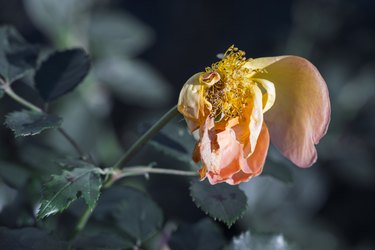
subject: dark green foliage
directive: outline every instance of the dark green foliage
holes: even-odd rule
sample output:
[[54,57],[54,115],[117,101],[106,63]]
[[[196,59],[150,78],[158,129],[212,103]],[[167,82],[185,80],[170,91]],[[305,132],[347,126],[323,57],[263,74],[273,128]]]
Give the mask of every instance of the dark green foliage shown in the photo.
[[61,175],[53,175],[51,180],[45,184],[41,206],[38,212],[38,218],[40,219],[55,214],[64,210],[75,200],[81,197],[84,199],[88,207],[92,209],[94,208],[99,197],[102,183],[100,173],[100,169],[93,167],[87,167],[83,166],[69,171],[65,169]]
[[50,102],[71,91],[80,84],[88,73],[90,68],[90,60],[88,54],[82,49],[72,49],[53,53],[47,58],[36,72],[35,79],[36,88],[39,92],[41,96],[46,102]]
[[20,34],[13,27],[7,26],[2,26],[0,29],[0,77],[7,82],[11,83],[21,78],[31,70],[35,68],[39,50],[36,46],[28,44]]
[[24,111],[18,111],[10,113],[6,117],[5,125],[11,129],[14,133],[16,137],[21,136],[26,136],[35,135],[41,133],[44,129],[57,128],[61,126],[62,120],[61,118],[55,115],[42,113],[40,112],[22,110]]
[[67,249],[68,245],[67,243],[58,240],[49,235],[48,233],[40,229],[36,228],[28,227],[20,229],[9,229],[1,227],[0,230],[0,249],[9,250],[59,250],[63,250]]
[[117,227],[121,229],[134,240],[134,242],[140,241],[142,242],[148,239],[161,229],[163,219],[162,212],[155,202],[148,197],[145,193],[129,187],[115,187],[103,193],[97,208],[95,211],[94,216],[100,220],[112,219]]
[[219,227],[214,223],[210,220],[206,218],[193,225],[180,225],[178,229],[172,236],[169,242],[171,249],[176,250],[213,250],[217,250],[222,249],[225,244],[225,238]]
[[79,249],[82,250],[132,250],[134,245],[134,244],[116,234],[112,233],[102,232],[97,232],[99,233],[87,236],[85,236],[79,237],[74,245]]
[[190,188],[190,193],[196,205],[200,208],[207,214],[216,219],[225,223],[229,227],[237,220],[242,216],[245,211],[247,207],[247,199],[245,195],[242,190],[240,190],[238,186],[231,186],[225,183],[221,184],[212,185],[207,181],[192,181]]
[[23,187],[27,180],[30,176],[30,171],[15,164],[3,161],[0,161],[0,177],[5,183],[11,187],[19,189]]

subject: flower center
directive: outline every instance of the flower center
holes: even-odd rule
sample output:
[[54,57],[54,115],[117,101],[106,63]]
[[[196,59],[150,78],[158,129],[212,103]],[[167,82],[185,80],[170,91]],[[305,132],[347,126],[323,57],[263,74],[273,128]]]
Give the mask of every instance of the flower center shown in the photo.
[[238,50],[238,48],[231,46],[225,53],[222,60],[215,63],[210,67],[207,67],[200,80],[206,87],[204,94],[205,99],[213,106],[209,107],[211,111],[210,115],[218,121],[224,119],[228,120],[235,117],[238,117],[242,112],[243,107],[248,104],[250,99],[252,98],[251,93],[251,88],[256,84],[251,77],[257,72],[243,66],[252,59],[246,59],[244,51]]

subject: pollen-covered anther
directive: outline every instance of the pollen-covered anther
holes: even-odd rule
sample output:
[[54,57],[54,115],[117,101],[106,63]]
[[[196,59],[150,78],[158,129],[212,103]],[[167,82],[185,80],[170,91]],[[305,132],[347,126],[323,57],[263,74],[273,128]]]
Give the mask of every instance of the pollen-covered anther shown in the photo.
[[213,64],[211,67],[206,68],[206,73],[202,74],[201,80],[207,87],[205,91],[205,99],[212,105],[210,117],[213,117],[223,119],[223,118],[228,119],[238,116],[242,112],[243,106],[247,104],[251,86],[255,84],[251,78],[252,74],[252,70],[244,67],[245,63],[253,59],[245,59],[245,52],[244,52],[232,46],[226,52],[222,60]]

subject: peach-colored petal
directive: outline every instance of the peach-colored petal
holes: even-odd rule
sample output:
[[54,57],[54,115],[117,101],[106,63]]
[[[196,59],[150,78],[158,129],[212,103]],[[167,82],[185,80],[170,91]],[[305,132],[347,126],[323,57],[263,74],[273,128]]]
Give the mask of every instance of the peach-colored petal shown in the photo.
[[245,173],[249,173],[255,176],[259,175],[262,172],[269,146],[270,139],[269,134],[267,127],[265,123],[263,123],[261,131],[259,136],[257,142],[255,149],[252,155],[246,159],[247,158],[241,158],[240,161],[241,170]]
[[294,56],[283,56],[279,57],[260,58],[252,60],[245,65],[251,69],[263,69],[267,72],[259,72],[254,75],[255,78],[259,78],[266,79],[274,83],[277,96],[274,106],[264,115],[269,129],[272,141],[282,154],[288,158],[297,165],[301,167],[309,167],[316,161],[317,157],[315,146],[326,132],[330,119],[330,106],[328,90],[324,80],[318,71],[310,62],[303,58]]
[[254,175],[250,173],[251,174],[242,172],[244,171],[240,171],[236,173],[232,176],[232,177],[226,180],[226,184],[227,183],[231,185],[236,185],[242,182],[245,182],[251,179]]
[[223,181],[228,178],[232,176],[236,172],[240,171],[239,158],[242,154],[241,153],[241,145],[237,141],[235,137],[234,132],[230,128],[223,131],[217,132],[215,131],[215,127],[213,119],[207,116],[206,122],[203,126],[203,130],[202,137],[200,143],[200,154],[203,166],[207,167],[207,177],[211,183],[217,183]]
[[[233,172],[236,167],[239,171],[238,159],[241,148],[240,144],[236,140],[233,134],[230,129],[217,133],[214,127],[214,123],[213,118],[207,117],[206,122],[203,126],[203,135],[201,139],[200,145],[200,149],[201,157],[203,165],[207,167],[208,171],[212,171],[221,175],[226,176],[228,172]],[[237,165],[232,163],[237,160]]]
[[239,120],[239,124],[233,127],[234,132],[235,130],[237,140],[243,145],[243,154],[245,158],[249,157],[255,149],[257,140],[259,135],[262,128],[263,120],[263,114],[262,110],[263,108],[262,93],[259,87],[255,86],[252,88],[251,95],[252,95],[251,102],[245,107]]
[[228,184],[235,185],[239,184],[239,183],[248,181],[251,178],[257,176],[262,173],[263,167],[265,162],[270,140],[268,131],[267,127],[265,123],[263,123],[262,129],[258,139],[256,147],[254,153],[250,157],[246,159],[242,158],[240,161],[241,170],[233,174],[232,177],[227,179],[226,181]]

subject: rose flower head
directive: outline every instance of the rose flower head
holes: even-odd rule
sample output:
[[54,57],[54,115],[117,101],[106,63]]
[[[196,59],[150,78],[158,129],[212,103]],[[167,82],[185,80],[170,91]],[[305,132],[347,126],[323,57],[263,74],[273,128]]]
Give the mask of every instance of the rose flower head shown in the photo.
[[184,85],[180,93],[178,104],[178,110],[184,117],[191,132],[199,135],[199,139],[193,152],[193,158],[196,162],[201,161],[203,166],[199,171],[201,179],[208,178],[211,184],[225,182],[233,185],[246,181],[262,172],[268,149],[270,140],[282,154],[296,165],[303,168],[311,166],[317,159],[317,154],[315,146],[326,132],[330,119],[330,104],[328,90],[325,82],[317,69],[310,62],[303,58],[295,56],[281,56],[252,59],[246,59],[244,52],[232,46],[226,52],[221,60],[208,67],[202,72],[193,75]]

